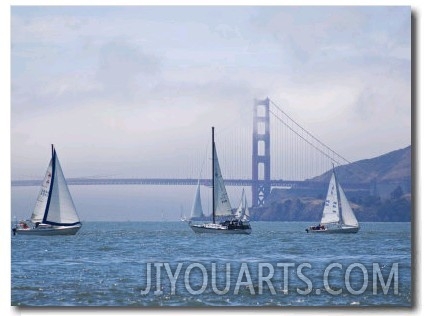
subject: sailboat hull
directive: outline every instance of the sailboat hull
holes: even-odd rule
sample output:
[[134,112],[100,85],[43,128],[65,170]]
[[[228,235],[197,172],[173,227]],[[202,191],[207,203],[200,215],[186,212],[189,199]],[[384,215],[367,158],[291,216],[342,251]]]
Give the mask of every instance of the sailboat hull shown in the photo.
[[359,231],[359,227],[349,227],[351,226],[332,228],[327,228],[318,230],[316,229],[312,229],[312,226],[306,229],[307,234],[308,233],[330,234],[339,234],[356,233]]
[[228,226],[224,226],[219,224],[204,224],[196,225],[192,224],[194,225],[190,225],[191,229],[196,233],[203,233],[224,234],[251,234],[251,230],[250,226],[251,225],[238,228],[229,228]]
[[52,236],[61,235],[74,235],[78,232],[81,227],[81,225],[76,225],[78,226],[63,226],[53,227],[25,228],[27,229],[21,228],[14,228],[13,231],[14,234],[25,235]]

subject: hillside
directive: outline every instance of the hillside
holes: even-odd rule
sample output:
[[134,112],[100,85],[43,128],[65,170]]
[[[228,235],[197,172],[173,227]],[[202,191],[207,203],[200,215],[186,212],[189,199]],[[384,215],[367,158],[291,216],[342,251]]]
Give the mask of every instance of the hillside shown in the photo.
[[[411,145],[403,149],[396,150],[374,158],[362,160],[336,168],[337,175],[341,183],[364,183],[363,189],[345,190],[350,203],[359,221],[410,221],[411,215]],[[271,221],[275,220],[284,221],[310,221],[315,222],[320,220],[328,182],[331,175],[331,170],[308,181],[323,183],[322,187],[313,190],[295,189],[273,189],[268,199],[265,207],[252,210],[252,220],[258,220]]]
[[[388,153],[374,158],[361,160],[344,166],[336,167],[336,171],[340,182],[369,183],[372,181],[381,182],[396,182],[411,181],[411,146],[406,147],[406,148],[393,151]],[[323,174],[310,180],[312,181],[327,182],[331,175],[331,170]]]

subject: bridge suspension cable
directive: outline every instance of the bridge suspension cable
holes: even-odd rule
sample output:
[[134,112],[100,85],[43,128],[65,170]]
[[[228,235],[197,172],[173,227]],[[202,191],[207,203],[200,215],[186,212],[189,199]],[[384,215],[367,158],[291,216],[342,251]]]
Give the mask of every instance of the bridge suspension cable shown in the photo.
[[[343,164],[347,164],[351,163],[350,161],[339,154],[332,149],[317,138],[312,134],[293,119],[274,102],[270,100],[271,104],[275,107],[275,109],[279,112],[291,122],[300,129],[301,132],[305,134],[322,147],[321,148],[309,140],[287,123],[279,116],[275,112],[270,109],[269,112],[278,120],[299,137],[311,146],[328,158],[339,165]],[[327,152],[329,152],[333,155],[329,155]],[[322,148],[325,148],[326,153]],[[337,157],[338,159],[334,158]]]

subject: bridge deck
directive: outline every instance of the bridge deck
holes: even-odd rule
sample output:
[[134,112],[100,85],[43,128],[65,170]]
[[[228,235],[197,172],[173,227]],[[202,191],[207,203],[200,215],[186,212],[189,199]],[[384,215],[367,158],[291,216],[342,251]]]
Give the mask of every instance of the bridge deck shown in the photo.
[[[75,178],[68,178],[67,181],[68,185],[197,185],[199,179],[192,179],[188,178],[184,179],[154,178],[127,178],[105,179]],[[298,189],[305,188],[327,187],[328,183],[313,181],[301,181],[279,180],[271,180],[271,187],[298,188]],[[227,186],[252,186],[253,181],[248,179],[228,179],[224,181]],[[43,180],[13,180],[11,183],[12,186],[40,186]],[[343,186],[350,189],[360,189],[369,188],[369,184],[363,183],[347,183]],[[200,179],[200,184],[206,186],[211,186],[211,179]]]

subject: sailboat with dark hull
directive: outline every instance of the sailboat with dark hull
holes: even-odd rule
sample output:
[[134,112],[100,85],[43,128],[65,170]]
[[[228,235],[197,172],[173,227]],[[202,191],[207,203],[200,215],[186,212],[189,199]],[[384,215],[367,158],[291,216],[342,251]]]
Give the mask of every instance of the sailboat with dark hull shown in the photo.
[[[212,223],[206,223],[196,224],[189,222],[191,229],[196,233],[207,233],[230,234],[251,234],[251,227],[249,221],[238,218],[233,215],[231,206],[222,176],[215,145],[214,136],[214,127],[212,127],[212,197]],[[197,192],[196,194],[196,200],[197,198]]]
[[333,165],[333,172],[329,183],[327,195],[320,223],[315,226],[311,226],[305,229],[307,233],[338,233],[336,234],[345,233],[357,233],[360,227],[358,222],[352,209],[350,206],[343,189],[339,183]]
[[42,235],[46,236],[57,235],[75,235],[82,226],[80,221],[68,187],[54,146],[52,144],[52,157],[49,164],[37,198],[35,206],[30,220],[21,221],[12,228],[13,234],[28,235]]

